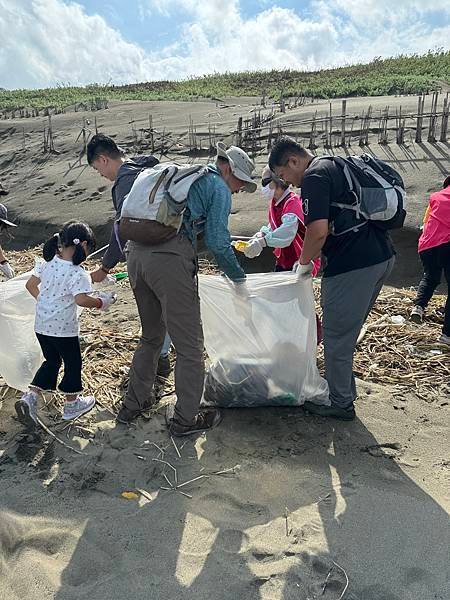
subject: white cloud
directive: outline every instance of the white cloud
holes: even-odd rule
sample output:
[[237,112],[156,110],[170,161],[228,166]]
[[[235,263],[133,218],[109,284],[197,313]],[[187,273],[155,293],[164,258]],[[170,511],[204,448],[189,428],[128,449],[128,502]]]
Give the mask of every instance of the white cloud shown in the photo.
[[356,23],[364,26],[388,22],[397,24],[406,23],[407,25],[418,18],[423,18],[439,11],[450,14],[450,2],[447,0],[433,0],[433,3],[424,2],[423,0],[395,0],[395,4],[390,0],[334,0],[333,4],[327,3],[327,6],[341,11]]
[[62,82],[79,83],[117,81],[133,81],[145,79],[151,72],[150,60],[140,48],[133,44],[127,42],[99,16],[88,16],[80,6],[72,3],[67,4],[58,0],[0,0],[0,37],[1,41],[0,60],[0,79],[5,87],[38,87]]
[[[336,0],[329,2],[313,0],[306,17],[296,11],[274,6],[262,6],[256,15],[244,19],[239,0],[138,0],[139,17],[146,22],[157,12],[167,17],[167,29],[173,33],[172,43],[158,51],[147,52],[137,44],[127,41],[101,17],[87,15],[81,6],[68,0],[0,0],[0,85],[7,87],[42,87],[62,82],[75,84],[115,82],[120,83],[162,79],[174,79],[214,72],[279,68],[312,69],[369,60],[375,56],[387,56],[400,53],[421,52],[440,46],[450,47],[450,2],[441,0],[434,0],[433,10],[425,3],[414,0],[396,0],[396,11],[391,10],[391,0]],[[429,18],[437,10],[449,16],[438,28],[431,26]],[[183,25],[178,28],[180,14],[184,18]]]

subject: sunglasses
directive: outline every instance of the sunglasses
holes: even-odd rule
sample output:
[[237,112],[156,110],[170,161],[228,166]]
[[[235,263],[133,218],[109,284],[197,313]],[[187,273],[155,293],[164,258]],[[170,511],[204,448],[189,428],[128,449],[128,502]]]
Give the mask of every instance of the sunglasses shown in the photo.
[[267,178],[262,178],[261,183],[262,187],[266,187],[268,185],[272,182],[272,178],[270,177],[265,177]]

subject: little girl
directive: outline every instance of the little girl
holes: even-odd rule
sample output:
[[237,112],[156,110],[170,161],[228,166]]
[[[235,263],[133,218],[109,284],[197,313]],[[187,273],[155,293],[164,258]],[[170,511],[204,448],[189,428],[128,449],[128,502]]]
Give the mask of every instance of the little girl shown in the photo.
[[82,363],[79,339],[79,328],[77,306],[105,310],[116,300],[112,293],[99,293],[97,297],[91,296],[92,286],[90,275],[83,267],[79,266],[95,248],[95,241],[93,233],[89,226],[83,223],[72,221],[65,224],[60,233],[56,234],[45,243],[43,250],[44,262],[37,263],[33,274],[26,284],[26,288],[36,300],[35,332],[45,360],[35,375],[29,389],[15,405],[19,420],[25,425],[34,426],[37,422],[37,404],[39,393],[56,390],[59,371],[64,362],[64,375],[57,389],[65,395],[63,420],[72,420],[90,411],[95,405],[95,397],[81,395],[82,389],[81,373]]

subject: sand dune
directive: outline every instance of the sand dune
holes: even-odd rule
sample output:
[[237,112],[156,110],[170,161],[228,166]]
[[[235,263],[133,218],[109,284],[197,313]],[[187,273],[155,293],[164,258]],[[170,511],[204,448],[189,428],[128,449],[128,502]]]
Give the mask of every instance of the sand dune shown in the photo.
[[[349,424],[308,416],[300,409],[228,410],[219,429],[177,445],[181,459],[168,436],[161,413],[128,428],[114,424],[110,413],[100,408],[60,435],[63,441],[84,452],[78,456],[43,433],[27,434],[14,417],[14,394],[2,392],[0,416],[0,600],[342,600],[448,600],[450,596],[450,552],[449,397],[441,397],[429,404],[412,393],[399,397],[395,388],[359,382],[358,419]],[[53,118],[58,155],[41,154],[43,119],[0,121],[0,179],[11,191],[7,198],[12,217],[20,221],[15,244],[22,247],[40,242],[68,218],[82,217],[94,226],[101,242],[106,237],[112,212],[109,188],[91,169],[67,167],[75,162],[81,144],[76,141],[83,118],[96,119],[101,130],[113,134],[119,142],[131,143],[131,118],[139,125],[152,112],[156,125],[186,136],[189,114],[206,129],[210,120],[229,142],[238,114],[249,114],[253,101],[244,99],[222,110],[213,103],[118,103],[97,113],[59,115]],[[417,283],[416,231],[429,191],[440,186],[443,172],[450,169],[447,145],[410,145],[406,148],[394,146],[376,150],[403,171],[412,200],[410,228],[399,236],[398,282]],[[250,234],[266,220],[266,208],[258,195],[237,197],[230,222],[235,233]],[[133,302],[129,298],[103,319],[137,319]],[[162,489],[174,481],[174,470],[158,461],[163,456],[154,444],[164,449],[163,458],[176,468],[178,483],[196,479],[176,492]],[[379,105],[400,103],[415,105],[416,99],[379,99]],[[365,99],[350,99],[348,106],[360,110],[368,103]],[[256,268],[269,268],[271,256],[268,252]],[[135,499],[124,499],[122,492],[141,490]],[[226,474],[195,478],[233,468]],[[257,159],[259,171],[266,160],[262,154]],[[317,106],[300,108],[308,115]]]

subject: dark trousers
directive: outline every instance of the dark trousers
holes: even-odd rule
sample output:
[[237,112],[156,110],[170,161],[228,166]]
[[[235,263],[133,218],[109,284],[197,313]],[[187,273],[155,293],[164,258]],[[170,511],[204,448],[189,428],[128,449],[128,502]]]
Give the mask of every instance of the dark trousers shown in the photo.
[[142,410],[151,402],[158,361],[166,334],[169,334],[176,351],[175,386],[177,401],[175,408],[175,419],[182,425],[192,424],[198,412],[204,385],[204,345],[196,278],[196,261],[193,245],[185,238],[178,236],[160,245],[148,246],[131,243],[127,259],[129,279],[135,297],[142,326],[142,335],[132,360],[128,389],[124,402],[125,406],[131,410]]
[[368,267],[351,271],[338,275],[322,278],[321,289],[321,303],[323,311],[323,321],[325,376],[329,385],[331,404],[346,409],[351,408],[356,397],[356,386],[353,371],[353,358],[359,333],[371,310],[382,288],[394,265],[395,258],[393,257],[387,261]]
[[423,265],[424,273],[419,285],[415,304],[425,309],[434,292],[437,287],[441,282],[443,272],[446,280],[448,289],[447,294],[447,299],[445,307],[445,313],[443,331],[445,335],[450,336],[450,242],[420,252],[419,255]]
[[37,338],[42,350],[45,360],[35,375],[31,384],[45,391],[55,391],[57,387],[57,382],[59,371],[64,362],[64,375],[57,389],[66,394],[76,394],[82,391],[81,371],[82,367],[82,362],[80,346],[78,337],[56,337],[44,335],[36,333]]

